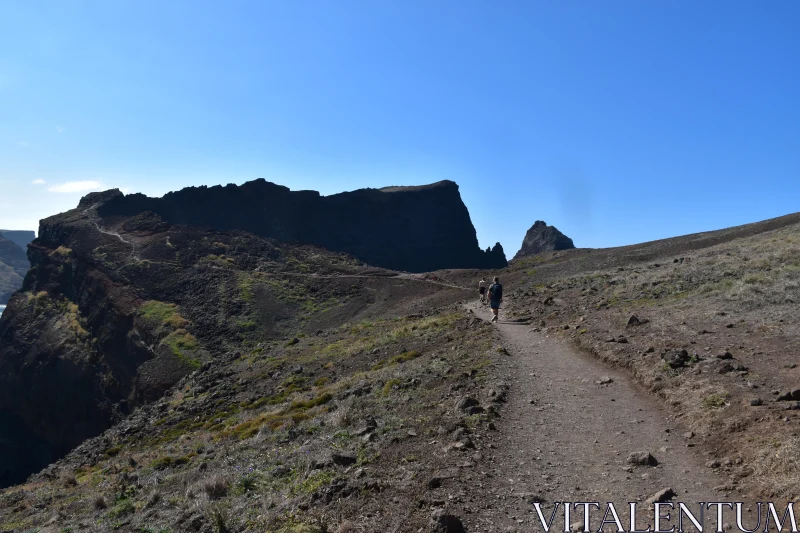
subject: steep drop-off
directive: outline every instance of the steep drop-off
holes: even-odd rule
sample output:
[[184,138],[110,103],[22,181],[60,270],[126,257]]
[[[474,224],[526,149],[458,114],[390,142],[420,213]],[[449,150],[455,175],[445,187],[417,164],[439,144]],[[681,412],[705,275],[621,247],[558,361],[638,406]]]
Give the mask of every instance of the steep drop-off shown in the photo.
[[261,179],[238,186],[192,187],[156,199],[137,194],[112,198],[98,210],[101,217],[130,216],[146,211],[156,213],[169,224],[187,224],[221,230],[240,230],[283,241],[317,245],[330,250],[348,253],[371,265],[409,272],[423,272],[446,268],[503,268],[507,262],[500,246],[487,253],[480,249],[468,211],[461,199],[457,184],[449,180],[418,187],[391,187],[380,189],[365,189],[323,197],[317,191],[294,191]]

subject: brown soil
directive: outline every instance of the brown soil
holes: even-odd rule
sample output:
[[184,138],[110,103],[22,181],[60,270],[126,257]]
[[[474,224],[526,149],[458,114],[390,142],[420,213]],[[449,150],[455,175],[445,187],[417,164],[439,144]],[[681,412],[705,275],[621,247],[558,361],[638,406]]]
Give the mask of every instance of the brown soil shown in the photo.
[[[614,502],[620,508],[625,508],[627,502],[642,502],[662,489],[671,488],[677,494],[676,501],[688,502],[739,500],[740,496],[724,487],[723,479],[703,465],[707,460],[702,451],[683,435],[687,430],[672,414],[661,409],[654,400],[631,383],[626,376],[578,352],[561,339],[550,334],[534,332],[527,323],[503,319],[495,326],[507,354],[497,359],[498,371],[509,377],[510,388],[509,401],[501,412],[497,436],[491,440],[493,448],[486,450],[488,462],[484,470],[464,482],[484,484],[488,497],[466,515],[473,531],[540,530],[539,519],[530,503],[536,497],[548,511],[556,501],[585,502]],[[649,452],[658,460],[658,466],[631,466],[627,461],[629,454],[642,451]],[[471,304],[469,308],[486,321],[490,316],[487,307]],[[592,523],[594,530],[602,517],[598,515]]]

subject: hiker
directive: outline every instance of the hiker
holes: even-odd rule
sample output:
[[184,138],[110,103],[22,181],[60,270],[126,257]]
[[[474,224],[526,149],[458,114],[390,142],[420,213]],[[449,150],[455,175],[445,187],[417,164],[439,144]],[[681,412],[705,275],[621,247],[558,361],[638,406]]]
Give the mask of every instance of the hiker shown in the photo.
[[494,283],[488,288],[488,295],[493,316],[490,322],[496,322],[500,319],[498,314],[500,306],[503,300],[503,287],[499,282],[499,278],[497,276],[493,278]]
[[485,278],[482,278],[479,282],[479,298],[481,303],[485,303],[486,301],[486,293]]

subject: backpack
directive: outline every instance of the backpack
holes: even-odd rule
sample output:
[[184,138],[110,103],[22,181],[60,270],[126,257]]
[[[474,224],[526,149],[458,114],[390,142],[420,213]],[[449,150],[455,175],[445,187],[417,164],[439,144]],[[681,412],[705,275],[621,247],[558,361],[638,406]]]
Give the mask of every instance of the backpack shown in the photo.
[[501,300],[503,296],[503,288],[501,284],[495,283],[489,288],[489,292],[491,296],[491,299],[496,300]]

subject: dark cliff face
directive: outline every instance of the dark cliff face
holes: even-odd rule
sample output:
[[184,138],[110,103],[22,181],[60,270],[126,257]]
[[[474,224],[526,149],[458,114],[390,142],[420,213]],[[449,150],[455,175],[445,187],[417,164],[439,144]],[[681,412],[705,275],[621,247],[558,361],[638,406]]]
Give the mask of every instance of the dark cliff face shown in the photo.
[[22,281],[29,266],[28,260],[24,249],[14,242],[0,235],[0,304],[6,304],[11,295],[22,286]]
[[544,252],[561,250],[574,249],[575,247],[572,240],[553,226],[548,226],[544,221],[536,221],[534,225],[528,230],[522,244],[522,247],[514,257],[514,259],[535,255]]
[[392,187],[381,189],[365,189],[324,197],[313,191],[294,191],[261,179],[240,186],[192,187],[156,199],[139,195],[117,196],[108,200],[98,211],[101,217],[130,216],[143,212],[155,213],[168,223],[193,225],[221,230],[239,230],[283,241],[317,245],[334,251],[346,252],[371,265],[403,271],[422,272],[446,268],[501,268],[508,264],[502,252],[488,254],[480,250],[473,225],[466,207],[461,200],[457,184],[447,181],[420,187]]

